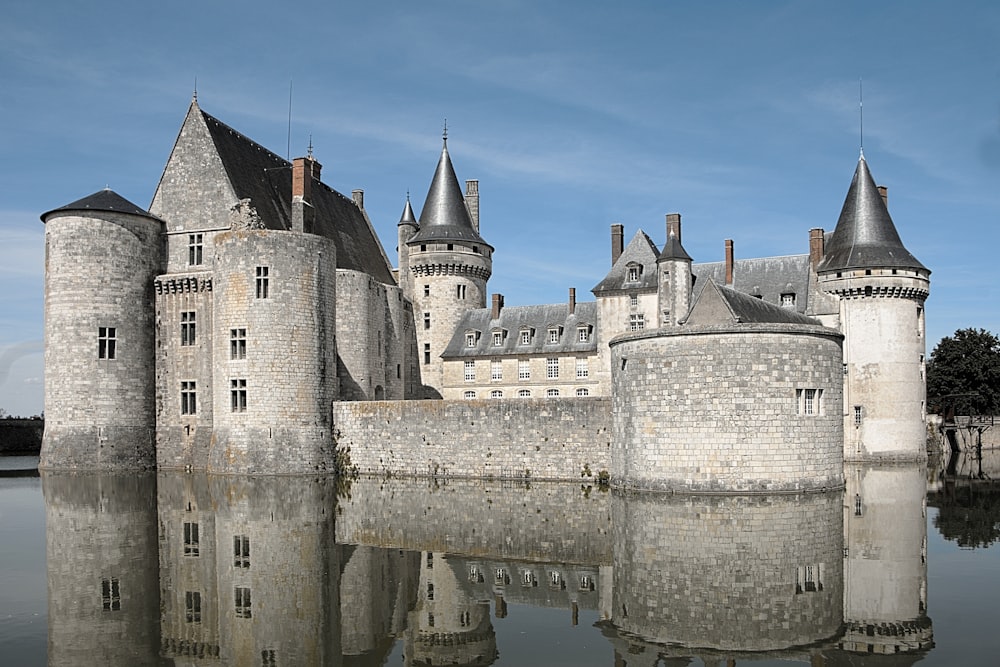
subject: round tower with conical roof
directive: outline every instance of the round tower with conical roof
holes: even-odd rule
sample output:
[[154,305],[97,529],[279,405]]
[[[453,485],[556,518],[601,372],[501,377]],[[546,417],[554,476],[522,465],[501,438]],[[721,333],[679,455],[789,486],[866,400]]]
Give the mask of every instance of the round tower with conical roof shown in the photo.
[[686,317],[690,308],[692,281],[691,265],[693,260],[681,244],[681,217],[679,213],[666,214],[667,239],[657,260],[658,274],[658,301],[661,320],[660,326],[675,326],[681,323]]
[[154,334],[153,280],[160,270],[162,221],[110,190],[106,189],[40,216],[46,227],[45,307],[45,427],[39,467],[51,469],[138,469],[155,467]]
[[925,329],[924,303],[929,293],[929,270],[904,247],[889,213],[883,191],[876,186],[862,154],[838,221],[817,270],[821,289],[840,298],[840,326],[844,337],[844,379],[845,459],[850,460],[918,460],[926,458],[925,439],[925,382],[924,375]]
[[[417,333],[422,383],[440,396],[443,385],[443,364],[440,356],[451,339],[459,322],[467,310],[486,307],[487,282],[492,272],[492,247],[480,236],[478,228],[478,204],[472,212],[463,195],[450,158],[445,137],[440,158],[417,225],[404,218],[399,227],[401,253],[400,272],[404,270],[403,249],[405,244],[407,277],[401,276],[401,282],[413,304]],[[468,184],[475,189],[473,196],[478,203],[478,184],[473,181]]]

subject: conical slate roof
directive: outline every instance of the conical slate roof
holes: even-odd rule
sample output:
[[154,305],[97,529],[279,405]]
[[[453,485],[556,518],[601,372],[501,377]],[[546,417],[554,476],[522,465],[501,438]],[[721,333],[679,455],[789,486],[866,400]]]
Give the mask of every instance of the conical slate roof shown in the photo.
[[475,230],[447,149],[446,138],[434,177],[430,186],[419,221],[420,229],[408,242],[408,246],[431,241],[459,241],[474,242],[488,245]]
[[926,269],[903,245],[883,200],[869,171],[866,161],[862,154],[857,167],[837,224],[826,250],[824,259],[816,269],[820,272],[865,268],[897,268]]
[[409,197],[407,197],[406,203],[398,225],[402,225],[407,224],[417,226],[418,224],[410,202]]
[[663,249],[659,256],[657,261],[670,260],[681,260],[692,261],[692,259],[683,247],[680,241],[672,232],[668,237]]
[[44,213],[40,217],[44,221],[48,215],[56,212],[77,211],[94,211],[113,212],[133,214],[155,219],[150,213],[109,189],[106,188],[88,196],[61,207]]

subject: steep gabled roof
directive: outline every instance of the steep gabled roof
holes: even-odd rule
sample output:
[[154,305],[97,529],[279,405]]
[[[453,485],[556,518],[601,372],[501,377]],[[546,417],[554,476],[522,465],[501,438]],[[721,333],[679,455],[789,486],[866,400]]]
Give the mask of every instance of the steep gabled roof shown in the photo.
[[[656,263],[659,252],[654,242],[640,229],[635,234],[603,280],[591,290],[595,294],[628,290],[645,290],[657,288],[657,278]],[[628,265],[639,264],[642,268],[637,281],[628,281]]]
[[791,309],[778,306],[757,298],[717,284],[714,280],[709,279],[687,317],[685,325],[697,326],[710,325],[728,325],[736,323],[790,323],[820,325],[819,320],[797,313]]
[[482,238],[474,227],[447,149],[447,140],[445,139],[440,158],[419,219],[420,229],[408,242],[408,246],[433,241],[463,241],[486,245],[493,249]]
[[40,216],[43,222],[48,215],[56,212],[85,211],[115,212],[132,214],[154,219],[158,219],[145,210],[109,189],[105,188],[88,196],[53,210],[48,211]]
[[[760,258],[738,259],[734,261],[732,289],[754,297],[761,296],[765,301],[775,304],[780,303],[782,294],[795,294],[794,312],[804,313],[808,307],[810,266],[808,254]],[[712,262],[692,264],[692,274],[696,277],[691,301],[696,301],[702,291],[710,280],[721,286],[725,284],[725,262]]]
[[897,268],[926,269],[903,245],[886,206],[870,173],[863,154],[859,161],[835,229],[825,251],[825,256],[817,268],[819,272],[837,271],[862,268]]
[[[500,317],[494,320],[490,308],[467,311],[457,326],[452,338],[442,354],[442,358],[460,358],[549,353],[591,353],[597,350],[596,333],[597,308],[595,302],[581,302],[576,304],[573,315],[569,313],[568,303],[509,307],[501,308]],[[549,343],[547,335],[549,328],[554,326],[564,328],[558,343]],[[507,334],[501,346],[494,346],[491,332],[496,330],[503,330]],[[523,328],[535,330],[530,342],[524,346],[520,342],[520,332]],[[472,331],[480,332],[481,336],[475,346],[467,346],[465,334]],[[592,327],[587,341],[580,342],[577,329],[583,326]]]

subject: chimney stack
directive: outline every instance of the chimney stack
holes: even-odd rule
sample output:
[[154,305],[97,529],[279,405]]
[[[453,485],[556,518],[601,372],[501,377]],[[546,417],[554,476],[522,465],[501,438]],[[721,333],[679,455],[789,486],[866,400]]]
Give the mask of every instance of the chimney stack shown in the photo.
[[504,302],[503,294],[495,293],[492,296],[492,302],[491,319],[495,320],[499,318]]
[[823,228],[812,228],[809,233],[809,246],[810,264],[813,271],[815,271],[818,265],[822,260],[825,253],[825,234]]
[[624,228],[622,224],[616,223],[611,225],[611,260],[612,266],[617,262],[623,251],[624,247]]
[[725,283],[728,287],[733,285],[734,264],[734,247],[732,239],[725,239]]
[[479,181],[476,179],[470,179],[465,181],[466,190],[464,199],[470,214],[473,226],[476,232],[479,232],[480,227],[479,210]]
[[310,154],[306,157],[295,158],[292,163],[292,230],[301,232],[312,233],[314,211],[311,203],[311,190],[313,180],[319,181],[321,168],[320,164]]
[[887,208],[888,206],[888,190],[887,186],[882,185],[878,185],[877,188],[880,195]]
[[667,238],[668,240],[672,233],[680,244],[681,240],[681,215],[678,213],[668,213],[666,216],[666,221]]
[[356,189],[352,191],[352,199],[357,206],[362,209],[364,208],[364,189]]
[[576,301],[576,292],[575,288],[570,287],[569,290],[569,314],[572,315],[575,313]]

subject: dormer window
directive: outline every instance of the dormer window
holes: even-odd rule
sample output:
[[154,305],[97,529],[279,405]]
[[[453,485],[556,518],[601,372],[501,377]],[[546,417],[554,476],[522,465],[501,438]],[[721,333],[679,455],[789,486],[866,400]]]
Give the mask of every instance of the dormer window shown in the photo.
[[578,327],[578,342],[588,342],[590,338],[590,330],[589,326]]
[[522,329],[519,333],[519,341],[521,345],[527,345],[531,343],[532,333],[532,329]]
[[479,332],[475,331],[468,331],[465,335],[466,347],[472,348],[476,346],[478,342],[479,338]]
[[781,306],[787,308],[794,308],[795,304],[795,293],[782,293],[781,296]]
[[493,342],[493,346],[497,347],[503,345],[504,341],[504,331],[492,331]]
[[548,328],[548,333],[547,342],[551,344],[558,343],[560,338],[560,328],[556,327]]
[[642,266],[638,264],[632,263],[626,266],[626,282],[633,282],[638,281],[641,275],[642,271]]

